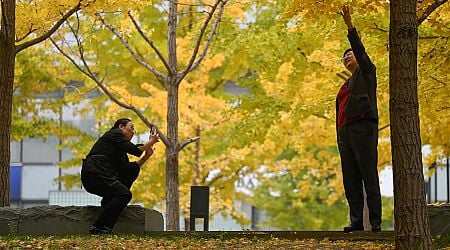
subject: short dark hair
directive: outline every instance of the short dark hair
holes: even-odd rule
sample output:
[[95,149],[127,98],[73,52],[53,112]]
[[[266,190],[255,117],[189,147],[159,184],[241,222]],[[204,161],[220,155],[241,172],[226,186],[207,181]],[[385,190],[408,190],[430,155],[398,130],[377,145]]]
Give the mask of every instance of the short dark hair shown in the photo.
[[345,50],[342,57],[344,58],[347,53],[353,50],[351,49],[353,48],[349,48]]
[[118,128],[119,128],[119,124],[120,125],[126,126],[127,123],[131,122],[131,119],[127,118],[121,118],[119,119],[115,122],[113,127],[112,127],[113,129]]

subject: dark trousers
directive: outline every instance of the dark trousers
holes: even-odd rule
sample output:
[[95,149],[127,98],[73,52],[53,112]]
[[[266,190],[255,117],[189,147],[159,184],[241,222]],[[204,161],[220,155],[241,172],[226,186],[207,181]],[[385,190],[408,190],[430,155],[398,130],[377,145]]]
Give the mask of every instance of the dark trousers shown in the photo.
[[132,194],[130,190],[131,186],[138,176],[140,170],[138,166],[132,163],[130,163],[119,171],[120,180],[111,185],[111,184],[107,182],[99,175],[86,173],[81,175],[83,185],[88,192],[102,197],[101,205],[103,210],[94,223],[94,226],[101,228],[105,226],[112,229],[123,210],[132,198]]
[[350,209],[350,219],[352,226],[363,226],[363,209],[364,205],[363,184],[367,195],[367,202],[369,210],[369,219],[372,227],[379,227],[381,224],[381,198],[377,165],[377,158],[378,126],[376,121],[363,119],[348,124],[341,128],[338,128],[338,144],[341,161],[345,193]]

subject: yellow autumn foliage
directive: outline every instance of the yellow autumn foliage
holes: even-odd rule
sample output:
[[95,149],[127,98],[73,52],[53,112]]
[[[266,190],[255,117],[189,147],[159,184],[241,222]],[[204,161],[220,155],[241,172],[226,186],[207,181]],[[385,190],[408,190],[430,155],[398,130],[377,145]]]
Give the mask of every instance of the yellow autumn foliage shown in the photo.
[[[346,29],[338,13],[343,3],[350,3],[354,12],[354,21],[371,58],[377,66],[380,129],[379,156],[379,169],[390,164],[389,115],[387,31],[388,25],[388,3],[384,1],[351,1],[345,0],[331,1],[295,0],[290,2],[274,1],[232,1],[225,8],[225,19],[220,25],[218,36],[200,67],[193,71],[181,82],[179,92],[179,141],[196,136],[197,127],[201,130],[199,158],[196,163],[194,143],[188,146],[180,153],[180,202],[183,213],[188,214],[189,190],[194,180],[194,168],[199,165],[199,184],[211,186],[211,212],[231,212],[235,217],[243,216],[233,211],[233,201],[240,197],[235,185],[247,176],[264,176],[263,172],[273,174],[288,173],[302,178],[294,188],[300,190],[294,206],[304,207],[310,191],[319,189],[328,195],[323,199],[329,207],[343,197],[342,175],[336,145],[334,99],[342,83],[345,70],[339,60],[343,50],[349,46],[346,36]],[[432,145],[433,152],[427,163],[450,153],[450,116],[448,83],[449,77],[448,28],[450,8],[448,3],[421,25],[419,43],[419,88],[421,128],[424,143]],[[92,45],[87,52],[91,57],[99,60],[96,70],[107,76],[105,85],[122,101],[142,111],[151,122],[155,122],[162,131],[166,131],[167,95],[166,86],[136,63],[130,54],[117,45],[117,41],[99,31],[86,38]],[[85,2],[83,13],[86,17],[98,11],[119,11],[121,16],[113,17],[114,23],[135,49],[156,68],[164,72],[165,68],[145,42],[141,40],[126,14],[129,9],[141,22],[148,36],[153,38],[165,57],[167,51],[165,39],[167,25],[160,20],[161,16],[153,17],[149,23],[141,20],[147,15],[165,12],[152,5],[163,3],[136,0],[120,3],[110,0]],[[146,165],[135,187],[135,199],[149,206],[161,206],[165,191],[164,145],[159,142],[154,156]],[[204,15],[191,16],[192,5],[199,1],[187,0],[179,6],[180,20],[184,24],[178,28],[177,53],[180,70],[189,61]],[[70,0],[62,4],[57,1],[45,1],[46,7],[20,3],[17,12],[17,19],[29,19],[39,33],[50,27],[61,13],[78,2]],[[103,96],[93,103],[99,120],[111,121],[120,116],[132,117],[139,134],[148,130],[132,112],[125,111]],[[242,97],[230,97],[221,90],[228,80],[250,91]],[[20,22],[16,25],[18,38],[30,30],[29,23]],[[95,50],[95,45],[108,41],[108,48],[99,55]],[[425,0],[418,5],[418,16],[433,1]],[[93,83],[87,81],[86,91],[94,87]],[[79,28],[86,32],[96,25]],[[35,90],[40,91],[45,87],[37,85]],[[274,23],[270,18],[271,14],[277,17]],[[247,22],[241,28],[238,24],[243,21]],[[18,69],[16,74],[22,74],[24,70]],[[206,45],[203,40],[200,50]]]

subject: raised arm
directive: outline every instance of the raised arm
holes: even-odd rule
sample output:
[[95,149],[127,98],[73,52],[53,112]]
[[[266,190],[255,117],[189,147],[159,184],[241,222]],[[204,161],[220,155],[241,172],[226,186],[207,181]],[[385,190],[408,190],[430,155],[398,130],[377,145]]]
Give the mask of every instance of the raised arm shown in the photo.
[[137,147],[141,150],[145,152],[145,154],[137,161],[135,162],[140,166],[142,166],[150,157],[154,152],[154,148],[153,147],[159,140],[159,135],[155,132],[152,131],[149,136],[149,139],[144,145]]
[[342,9],[342,14],[343,18],[348,30],[348,34],[347,36],[349,40],[353,53],[360,68],[363,72],[370,73],[375,73],[376,67],[371,61],[365,50],[365,48],[360,39],[355,27],[353,26],[349,7],[348,5],[344,5]]

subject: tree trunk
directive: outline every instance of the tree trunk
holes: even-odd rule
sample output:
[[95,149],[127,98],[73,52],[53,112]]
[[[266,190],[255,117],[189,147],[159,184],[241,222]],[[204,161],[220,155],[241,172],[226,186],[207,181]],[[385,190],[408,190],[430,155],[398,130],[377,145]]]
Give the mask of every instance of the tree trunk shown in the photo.
[[11,122],[12,106],[13,86],[14,78],[15,56],[15,0],[2,1],[2,10],[0,36],[0,207],[5,207],[10,205],[10,146]]
[[390,6],[389,63],[390,80],[389,84],[390,96],[390,118],[392,159],[394,179],[394,204],[395,229],[396,249],[431,249],[432,244],[427,214],[424,187],[424,181],[421,150],[421,144],[418,107],[417,72],[417,45],[418,37],[416,11],[416,1],[410,0],[394,0],[390,2]]
[[170,144],[166,149],[166,229],[170,231],[179,231],[179,195],[178,172],[179,140],[178,142],[178,98],[179,84],[177,64],[176,33],[177,26],[178,4],[176,0],[170,1],[168,27],[168,62],[170,69],[168,80],[167,121],[168,140]]
[[178,134],[178,84],[174,84],[170,83],[168,91],[168,109],[167,113],[168,127],[168,139],[170,143],[170,146],[166,148],[166,213],[167,217],[166,226],[167,230],[174,231],[179,231],[179,205],[178,162],[179,151]]

